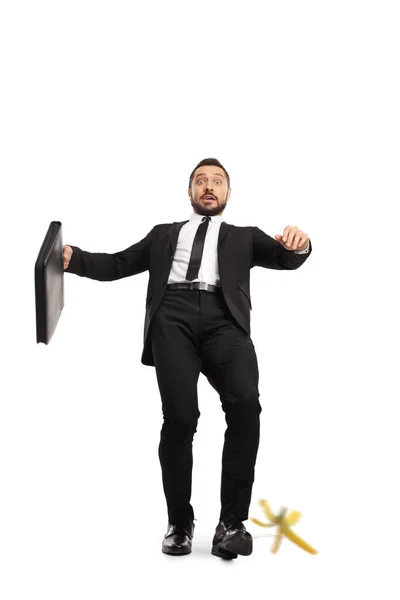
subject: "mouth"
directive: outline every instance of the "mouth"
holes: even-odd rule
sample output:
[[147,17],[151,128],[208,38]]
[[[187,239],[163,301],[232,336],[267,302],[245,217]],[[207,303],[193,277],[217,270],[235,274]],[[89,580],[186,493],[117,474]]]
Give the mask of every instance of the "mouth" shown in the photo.
[[207,195],[203,197],[203,201],[204,200],[212,201],[217,199],[213,196],[211,195]]

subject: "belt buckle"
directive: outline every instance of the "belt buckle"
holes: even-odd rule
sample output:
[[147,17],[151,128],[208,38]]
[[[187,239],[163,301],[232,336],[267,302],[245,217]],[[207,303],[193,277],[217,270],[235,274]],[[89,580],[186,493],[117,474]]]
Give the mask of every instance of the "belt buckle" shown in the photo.
[[207,283],[205,282],[199,282],[199,289],[202,290],[208,291],[208,287],[209,287]]

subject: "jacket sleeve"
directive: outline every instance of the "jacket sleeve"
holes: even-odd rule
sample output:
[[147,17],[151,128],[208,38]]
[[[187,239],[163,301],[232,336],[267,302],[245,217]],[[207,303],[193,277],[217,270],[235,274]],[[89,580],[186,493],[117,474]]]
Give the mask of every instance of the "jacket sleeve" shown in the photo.
[[71,259],[68,266],[64,271],[99,281],[111,281],[138,274],[149,269],[149,256],[155,227],[142,240],[124,250],[112,254],[108,253],[94,253],[82,250],[79,247],[70,245],[73,251]]
[[272,269],[283,270],[294,270],[301,266],[310,255],[312,250],[311,240],[309,240],[309,249],[308,253],[298,254],[291,250],[286,249],[276,240],[255,226],[253,229],[253,248],[252,267],[259,266]]

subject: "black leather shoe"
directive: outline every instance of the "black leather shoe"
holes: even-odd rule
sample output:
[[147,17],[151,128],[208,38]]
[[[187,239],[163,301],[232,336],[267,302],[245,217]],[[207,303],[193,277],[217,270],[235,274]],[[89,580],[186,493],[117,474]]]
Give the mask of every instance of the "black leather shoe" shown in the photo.
[[237,558],[238,554],[246,556],[250,555],[252,552],[253,543],[251,534],[246,529],[242,522],[232,515],[228,514],[217,526],[212,543],[212,554],[221,558],[228,559],[233,559]]
[[192,540],[194,532],[194,524],[192,520],[186,526],[182,526],[168,523],[168,530],[164,537],[162,544],[162,552],[171,555],[180,555],[189,554],[192,549]]

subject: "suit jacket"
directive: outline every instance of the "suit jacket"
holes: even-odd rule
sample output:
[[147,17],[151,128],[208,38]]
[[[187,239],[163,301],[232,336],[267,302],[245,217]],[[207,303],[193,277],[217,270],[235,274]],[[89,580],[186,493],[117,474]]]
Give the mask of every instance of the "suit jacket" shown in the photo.
[[[101,281],[110,281],[137,274],[149,270],[149,279],[147,291],[144,327],[144,345],[141,361],[144,365],[155,366],[151,345],[151,326],[152,320],[163,298],[177,244],[180,228],[189,221],[184,221],[157,225],[139,242],[122,251],[112,254],[87,252],[71,245],[73,252],[68,268],[64,271]],[[250,288],[250,269],[256,266],[281,270],[293,270],[301,266],[311,254],[312,248],[310,240],[308,254],[297,254],[283,247],[278,241],[254,226],[235,226],[222,221],[220,228],[217,248],[220,283],[224,298],[234,320],[250,336],[250,310],[252,310]]]

